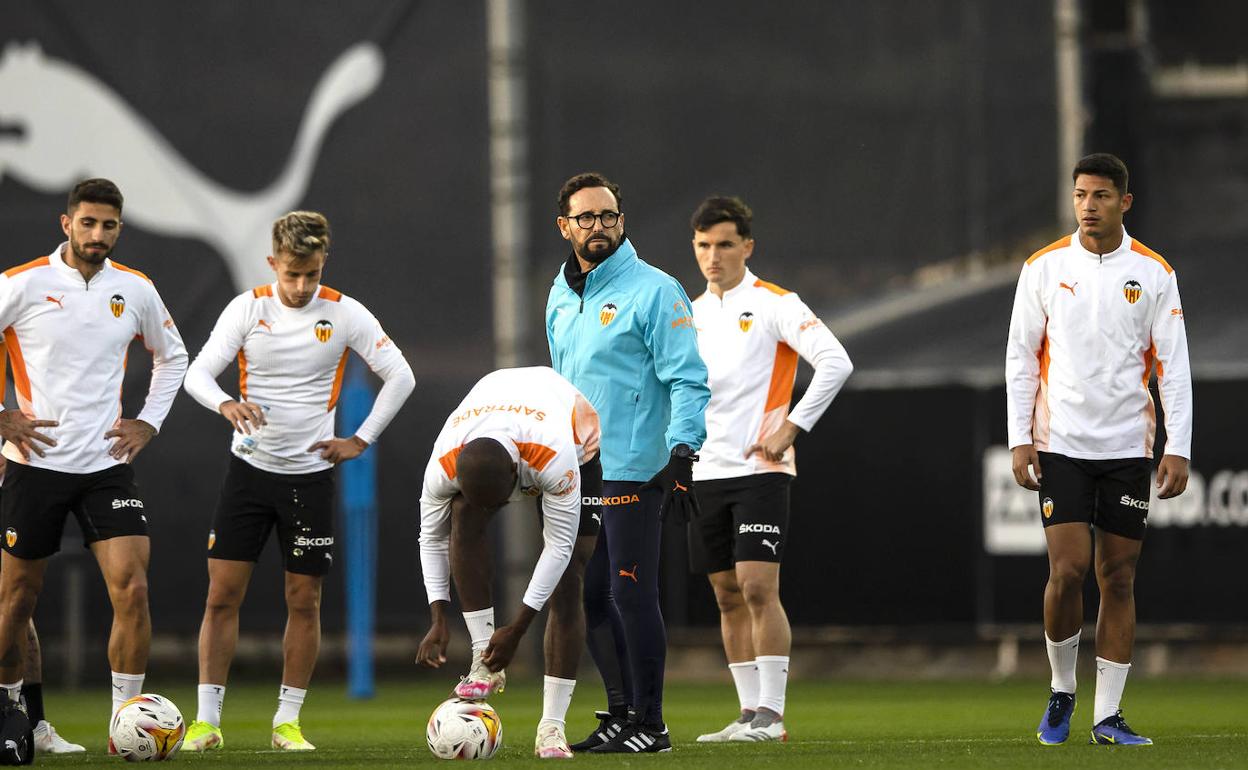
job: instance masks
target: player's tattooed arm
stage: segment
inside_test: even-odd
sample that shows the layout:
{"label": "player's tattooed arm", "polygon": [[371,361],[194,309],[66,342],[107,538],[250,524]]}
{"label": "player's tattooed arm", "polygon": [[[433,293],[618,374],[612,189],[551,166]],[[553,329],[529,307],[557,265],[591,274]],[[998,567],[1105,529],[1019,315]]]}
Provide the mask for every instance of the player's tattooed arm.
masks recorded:
{"label": "player's tattooed arm", "polygon": [[431,627],[419,646],[416,661],[418,665],[434,668],[440,667],[446,660],[445,654],[449,641],[449,632],[446,619],[446,609],[450,602],[446,601],[436,601],[430,604],[431,618]]}
{"label": "player's tattooed arm", "polygon": [[48,446],[57,446],[56,440],[38,431],[37,428],[54,427],[59,425],[59,421],[49,420],[31,419],[18,409],[7,409],[0,412],[0,437],[5,441],[13,443],[23,458],[29,460],[30,451],[41,457],[46,454],[36,442],[41,442]]}

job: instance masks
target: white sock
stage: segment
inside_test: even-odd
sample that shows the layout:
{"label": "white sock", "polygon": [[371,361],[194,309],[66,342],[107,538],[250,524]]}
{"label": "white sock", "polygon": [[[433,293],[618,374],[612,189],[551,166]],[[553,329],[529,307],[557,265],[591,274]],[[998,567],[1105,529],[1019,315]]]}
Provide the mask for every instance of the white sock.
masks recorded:
{"label": "white sock", "polygon": [[758,708],[766,708],[782,716],[784,712],[788,671],[790,658],[786,656],[757,656],[755,662],[758,669],[759,683]]}
{"label": "white sock", "polygon": [[475,652],[484,650],[488,645],[490,638],[494,632],[495,628],[494,608],[490,607],[485,609],[463,613],[464,618],[471,641],[471,648]]}
{"label": "white sock", "polygon": [[1094,725],[1117,713],[1120,707],[1120,703],[1131,664],[1110,661],[1097,656],[1096,661],[1097,672],[1094,707]]}
{"label": "white sock", "polygon": [[197,689],[198,697],[198,707],[196,720],[210,723],[214,726],[220,727],[225,689],[225,685],[211,684],[199,684]]}
{"label": "white sock", "polygon": [[549,676],[545,676],[543,691],[543,712],[540,723],[555,722],[562,726],[566,724],[566,714],[570,705],[576,683],[576,679],[568,679]]}
{"label": "white sock", "polygon": [[112,672],[112,713],[115,713],[126,700],[141,695],[145,674],[129,674]]}
{"label": "white sock", "polygon": [[734,681],[739,700],[741,711],[754,711],[758,705],[760,683],[759,678],[759,670],[755,661],[747,661],[740,663],[729,663],[729,669]]}
{"label": "white sock", "polygon": [[288,722],[299,720],[300,711],[306,696],[307,690],[287,686],[283,684],[279,689],[279,697],[278,708],[273,719],[273,727]]}
{"label": "white sock", "polygon": [[1046,648],[1052,671],[1051,688],[1054,692],[1061,692],[1071,694],[1076,693],[1076,669],[1078,648],[1081,631],[1077,631],[1072,637],[1060,642],[1053,642],[1045,633]]}
{"label": "white sock", "polygon": [[16,703],[19,701],[21,694],[21,689],[24,683],[24,679],[20,679],[13,683],[0,683],[0,690],[3,690],[9,702]]}

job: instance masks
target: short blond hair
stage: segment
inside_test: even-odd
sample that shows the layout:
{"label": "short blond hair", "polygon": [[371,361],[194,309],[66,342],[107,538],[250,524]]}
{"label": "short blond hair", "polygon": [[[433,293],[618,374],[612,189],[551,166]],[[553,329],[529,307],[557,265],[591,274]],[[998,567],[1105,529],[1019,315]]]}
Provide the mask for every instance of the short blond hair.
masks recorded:
{"label": "short blond hair", "polygon": [[272,244],[275,257],[282,252],[288,253],[297,258],[306,258],[322,250],[328,253],[330,241],[330,228],[326,217],[318,212],[306,211],[293,211],[282,216],[274,222],[272,230]]}

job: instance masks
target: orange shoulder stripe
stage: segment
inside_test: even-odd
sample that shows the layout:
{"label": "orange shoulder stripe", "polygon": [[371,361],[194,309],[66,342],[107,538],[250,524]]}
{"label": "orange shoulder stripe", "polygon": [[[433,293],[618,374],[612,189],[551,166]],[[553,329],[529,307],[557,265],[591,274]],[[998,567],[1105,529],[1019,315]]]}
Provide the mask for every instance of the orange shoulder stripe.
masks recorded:
{"label": "orange shoulder stripe", "polygon": [[111,260],[110,262],[113,267],[119,270],[136,275],[146,281],[150,284],[154,282],[146,275],[142,272]]}
{"label": "orange shoulder stripe", "polygon": [[542,471],[556,455],[556,450],[539,443],[517,442],[516,445],[521,458],[537,471]]}
{"label": "orange shoulder stripe", "polygon": [[266,284],[252,288],[253,298],[270,297],[273,295],[272,287],[270,284]]}
{"label": "orange shoulder stripe", "polygon": [[439,462],[449,480],[454,480],[457,475],[457,458],[464,447],[460,446],[454,448],[439,458]]}
{"label": "orange shoulder stripe", "polygon": [[341,301],[342,293],[329,287],[322,285],[319,290],[317,296],[328,301],[336,302]]}
{"label": "orange shoulder stripe", "polygon": [[773,293],[782,296],[792,292],[775,284],[758,279],[753,285],[756,287],[763,288]]}
{"label": "orange shoulder stripe", "polygon": [[18,274],[34,268],[45,266],[49,265],[49,258],[44,256],[14,267],[4,271],[4,275],[11,278]]}
{"label": "orange shoulder stripe", "polygon": [[1056,241],[1037,251],[1027,259],[1026,264],[1030,264],[1045,254],[1060,248],[1064,248],[1070,246],[1072,241],[1072,236],[1068,235],[1063,238]]}
{"label": "orange shoulder stripe", "polygon": [[1154,260],[1161,264],[1168,274],[1173,273],[1173,269],[1163,257],[1136,239],[1132,239],[1131,250]]}

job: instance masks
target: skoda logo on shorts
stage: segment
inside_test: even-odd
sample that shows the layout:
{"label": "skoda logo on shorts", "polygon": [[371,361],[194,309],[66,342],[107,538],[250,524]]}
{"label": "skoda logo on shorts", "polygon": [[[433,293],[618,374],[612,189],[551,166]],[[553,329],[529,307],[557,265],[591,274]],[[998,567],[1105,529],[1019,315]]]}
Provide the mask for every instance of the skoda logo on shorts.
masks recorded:
{"label": "skoda logo on shorts", "polygon": [[329,320],[323,319],[317,322],[314,327],[314,333],[319,342],[325,343],[329,341],[333,333],[333,325]]}
{"label": "skoda logo on shorts", "polygon": [[1054,508],[1054,503],[1051,498],[1045,497],[1042,503],[1042,512],[1045,519],[1051,518]]}
{"label": "skoda logo on shorts", "polygon": [[5,534],[5,542],[7,547],[11,548],[16,544],[18,537],[17,531],[11,527],[6,529]]}
{"label": "skoda logo on shorts", "polygon": [[608,325],[615,317],[618,309],[616,305],[612,303],[605,303],[600,310],[600,321],[602,326]]}
{"label": "skoda logo on shorts", "polygon": [[120,318],[124,311],[126,302],[124,297],[118,293],[111,296],[109,303],[110,310],[115,318]]}

